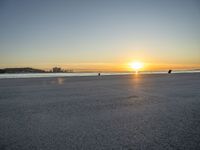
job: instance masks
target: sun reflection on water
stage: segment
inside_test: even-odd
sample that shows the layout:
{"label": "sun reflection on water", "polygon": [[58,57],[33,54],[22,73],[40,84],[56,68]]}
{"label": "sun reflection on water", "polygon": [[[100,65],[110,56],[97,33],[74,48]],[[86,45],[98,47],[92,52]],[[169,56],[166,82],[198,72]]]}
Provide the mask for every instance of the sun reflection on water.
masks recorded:
{"label": "sun reflection on water", "polygon": [[65,79],[63,78],[57,78],[57,84],[62,85],[63,84]]}

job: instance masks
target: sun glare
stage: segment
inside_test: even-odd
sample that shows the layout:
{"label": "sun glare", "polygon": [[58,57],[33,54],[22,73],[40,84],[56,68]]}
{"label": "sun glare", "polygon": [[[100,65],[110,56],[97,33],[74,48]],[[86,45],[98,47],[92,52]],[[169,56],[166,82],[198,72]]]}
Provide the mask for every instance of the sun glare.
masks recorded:
{"label": "sun glare", "polygon": [[143,67],[143,63],[141,62],[132,62],[130,65],[130,67],[136,71],[137,71]]}

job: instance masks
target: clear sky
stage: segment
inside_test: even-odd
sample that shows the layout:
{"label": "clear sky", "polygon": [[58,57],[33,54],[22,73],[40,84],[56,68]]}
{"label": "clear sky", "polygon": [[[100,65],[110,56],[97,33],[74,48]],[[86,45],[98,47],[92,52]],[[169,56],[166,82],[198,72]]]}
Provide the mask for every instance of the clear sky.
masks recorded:
{"label": "clear sky", "polygon": [[144,62],[147,70],[153,70],[170,68],[177,69],[187,69],[200,68],[200,0],[79,0],[0,0],[0,68],[11,67],[24,67],[28,66],[38,68],[48,69],[54,66],[80,70],[124,71],[128,70],[128,63],[136,60]]}

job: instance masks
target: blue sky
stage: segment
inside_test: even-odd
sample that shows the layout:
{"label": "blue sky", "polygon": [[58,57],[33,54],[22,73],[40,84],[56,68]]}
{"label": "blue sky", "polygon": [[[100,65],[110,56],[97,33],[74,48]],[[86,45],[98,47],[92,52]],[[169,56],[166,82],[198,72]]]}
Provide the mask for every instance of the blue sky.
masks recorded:
{"label": "blue sky", "polygon": [[115,64],[122,63],[134,60],[139,60],[150,63],[165,64],[169,63],[176,64],[181,64],[200,65],[200,1],[196,0],[113,0],[99,1],[91,0],[79,1],[73,0],[71,1],[63,0],[2,0],[0,2],[0,67],[27,66],[34,66],[42,68],[47,68],[55,65],[76,64],[78,65],[86,63],[88,64],[109,63]]}

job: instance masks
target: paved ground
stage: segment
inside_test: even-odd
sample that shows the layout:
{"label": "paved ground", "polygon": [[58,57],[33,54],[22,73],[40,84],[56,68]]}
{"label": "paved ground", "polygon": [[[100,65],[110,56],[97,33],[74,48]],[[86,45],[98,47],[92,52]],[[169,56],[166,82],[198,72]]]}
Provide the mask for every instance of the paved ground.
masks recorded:
{"label": "paved ground", "polygon": [[153,149],[157,150],[166,149],[195,150],[200,149],[200,74],[187,74],[139,75],[117,76],[85,77],[45,78],[19,79],[0,79],[0,150],[74,150],[78,149],[89,150],[109,150],[113,149],[125,150],[140,149],[149,150]]}

